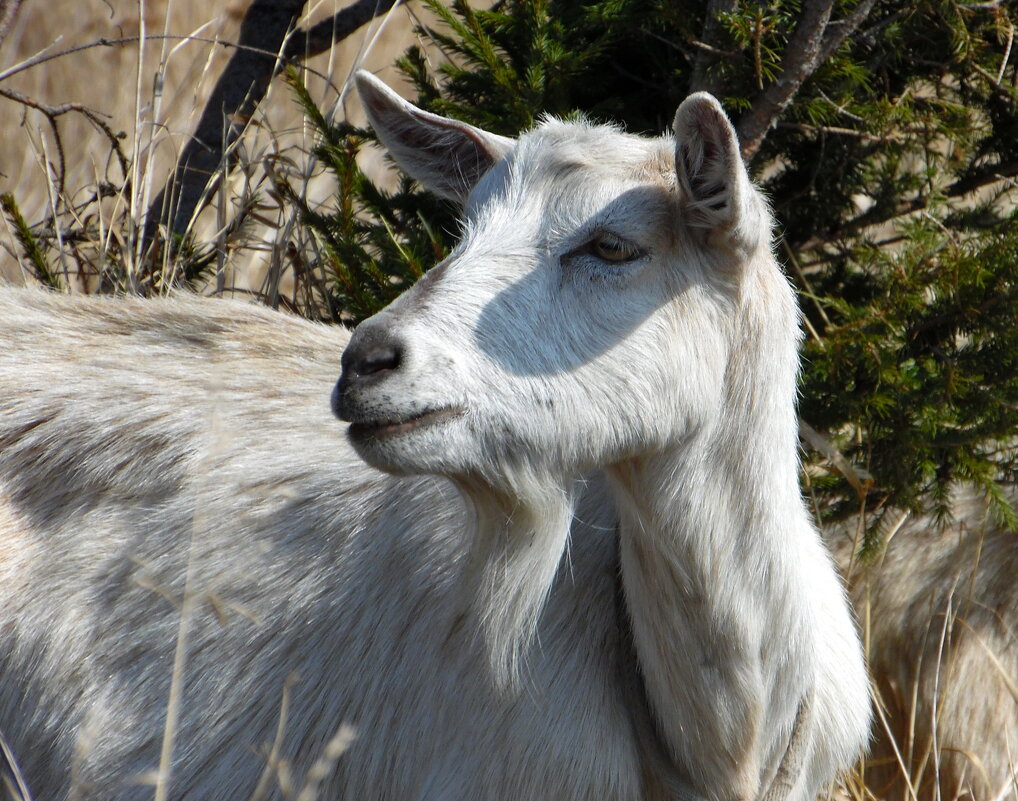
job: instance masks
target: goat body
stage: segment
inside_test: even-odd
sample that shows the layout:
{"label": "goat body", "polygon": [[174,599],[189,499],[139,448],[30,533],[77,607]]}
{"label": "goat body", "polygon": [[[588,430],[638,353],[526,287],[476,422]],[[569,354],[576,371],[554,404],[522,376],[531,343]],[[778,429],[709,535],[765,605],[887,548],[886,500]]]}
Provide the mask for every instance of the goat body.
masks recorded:
{"label": "goat body", "polygon": [[[465,204],[466,234],[451,257],[353,335],[226,302],[76,300],[8,290],[0,302],[0,730],[30,790],[39,798],[142,798],[160,780],[173,797],[240,799],[251,796],[266,769],[286,780],[261,785],[279,794],[318,775],[312,766],[354,736],[319,788],[324,799],[810,799],[860,752],[868,727],[868,693],[859,644],[841,585],[798,494],[794,404],[798,321],[794,296],[769,251],[770,219],[739,158],[733,130],[714,100],[698,94],[679,107],[675,135],[649,140],[593,125],[549,121],[514,141],[419,111],[362,73],[358,85],[379,138],[413,176]],[[342,351],[342,376],[332,396],[333,420],[327,395]]]}
{"label": "goat body", "polygon": [[542,622],[542,648],[534,650],[521,693],[494,692],[472,620],[463,575],[471,523],[454,486],[440,478],[395,479],[364,466],[329,411],[328,396],[348,333],[243,304],[178,298],[170,301],[82,300],[24,291],[0,292],[2,399],[0,403],[0,727],[35,798],[87,797],[150,798],[146,778],[158,766],[183,603],[190,602],[171,785],[173,797],[244,799],[253,791],[279,733],[276,759],[289,761],[297,785],[345,722],[357,735],[323,798],[632,798],[639,781],[627,698],[617,692],[618,633],[615,622],[614,525],[591,497],[568,570],[557,583]]}

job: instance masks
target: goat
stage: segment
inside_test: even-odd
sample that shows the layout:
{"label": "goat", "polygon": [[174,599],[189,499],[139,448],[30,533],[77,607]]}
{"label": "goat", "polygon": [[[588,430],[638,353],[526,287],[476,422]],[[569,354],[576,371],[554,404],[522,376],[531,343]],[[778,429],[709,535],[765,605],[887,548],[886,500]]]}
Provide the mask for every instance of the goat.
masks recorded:
{"label": "goat", "polygon": [[[733,128],[713,97],[693,94],[677,110],[673,135],[647,139],[589,123],[548,120],[515,141],[421,111],[363,72],[356,81],[375,132],[405,170],[435,192],[465,203],[464,237],[450,257],[352,335],[230,302],[75,300],[8,290],[0,303],[0,593],[0,731],[27,787],[40,798],[148,798],[147,780],[178,798],[242,799],[269,791],[261,775],[274,769],[290,788],[321,779],[321,797],[359,799],[642,799],[806,801],[858,756],[867,736],[870,703],[861,647],[839,578],[800,497],[794,400],[799,330],[795,297],[770,252],[771,220],[741,161]],[[342,350],[342,370],[330,402],[343,427],[328,415],[335,359]]]}
{"label": "goat", "polygon": [[1018,538],[994,523],[985,501],[969,488],[961,488],[951,500],[957,524],[941,529],[929,517],[905,518],[879,558],[863,568],[854,558],[853,537],[841,526],[827,532],[838,562],[850,580],[851,597],[860,617],[867,621],[867,651],[883,719],[874,728],[874,741],[866,771],[867,783],[880,798],[910,798],[914,795],[923,801],[952,801],[964,797],[984,801],[1013,797],[1018,779],[1018,631],[1015,627],[1018,593],[1014,567],[1018,561]]}

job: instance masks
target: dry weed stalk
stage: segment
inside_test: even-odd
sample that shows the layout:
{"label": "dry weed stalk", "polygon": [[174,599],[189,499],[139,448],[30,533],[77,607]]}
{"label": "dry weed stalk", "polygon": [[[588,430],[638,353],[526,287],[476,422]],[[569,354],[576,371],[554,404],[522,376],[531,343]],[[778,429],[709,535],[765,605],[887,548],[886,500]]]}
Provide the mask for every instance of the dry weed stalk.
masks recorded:
{"label": "dry weed stalk", "polygon": [[957,501],[960,524],[953,529],[939,532],[929,519],[899,520],[881,555],[865,564],[857,562],[852,538],[841,533],[828,536],[843,569],[847,573],[873,676],[877,721],[870,757],[854,779],[876,798],[897,801],[1005,801],[1018,798],[1013,752],[1018,738],[1018,634],[1014,612],[1018,607],[1018,588],[1013,579],[1018,550],[1015,534],[992,524],[980,498],[961,492]]}
{"label": "dry weed stalk", "polygon": [[[313,24],[291,25],[280,45],[272,50],[204,35],[205,22],[184,36],[170,32],[171,3],[160,31],[148,30],[142,13],[137,36],[104,37],[60,49],[50,46],[0,71],[0,96],[44,117],[49,136],[33,135],[31,145],[45,185],[45,215],[40,221],[34,212],[21,213],[22,190],[16,191],[4,220],[8,235],[0,246],[21,269],[23,277],[75,290],[158,294],[185,283],[206,291],[254,293],[271,303],[314,314],[315,310],[298,301],[296,287],[311,276],[301,263],[288,270],[293,255],[315,249],[310,237],[302,231],[298,212],[286,207],[267,181],[285,164],[288,176],[299,176],[303,194],[317,172],[304,156],[311,147],[300,127],[279,127],[258,103],[278,84],[270,80],[282,64],[299,65],[303,75],[314,76],[334,98],[342,98],[346,88],[304,63],[387,11],[386,22],[398,5],[391,0],[378,4],[361,0]],[[212,112],[216,100],[195,107],[222,129],[225,116],[230,136],[215,136],[215,165],[201,176],[198,195],[177,180],[188,147],[178,150],[178,166],[166,183],[160,176],[162,157],[175,134],[162,121],[163,87],[171,60],[180,59],[181,47],[195,43],[212,45],[196,83],[208,82],[218,70],[211,57],[220,47],[232,50],[236,60],[269,65],[259,93],[242,92],[242,108],[224,107]],[[50,104],[3,83],[90,50],[137,47],[133,121],[129,136],[118,131],[116,122],[83,102]],[[90,182],[68,180],[68,165],[82,162],[58,121],[72,113],[85,119],[107,141],[107,155],[98,159]],[[157,226],[163,209],[181,208],[174,199],[190,192],[193,203],[182,227]],[[367,31],[363,42],[356,42],[358,62],[370,56],[376,31]],[[145,48],[159,55],[154,77],[146,71]],[[218,84],[230,84],[229,64]],[[206,205],[214,206],[214,215],[199,215]],[[248,11],[249,17],[260,7],[257,2]]]}

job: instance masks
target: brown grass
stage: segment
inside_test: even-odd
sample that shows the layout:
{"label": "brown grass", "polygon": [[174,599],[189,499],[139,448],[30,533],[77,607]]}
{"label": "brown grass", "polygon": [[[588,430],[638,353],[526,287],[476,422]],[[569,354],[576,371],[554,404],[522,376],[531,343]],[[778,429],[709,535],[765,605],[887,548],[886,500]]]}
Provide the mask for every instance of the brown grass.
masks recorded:
{"label": "brown grass", "polygon": [[[0,51],[0,74],[38,54],[80,49],[0,80],[0,88],[15,92],[46,108],[75,104],[53,122],[41,111],[0,96],[0,193],[12,194],[27,222],[55,242],[56,272],[72,276],[83,264],[103,266],[107,258],[121,258],[130,266],[138,259],[132,248],[143,212],[165,182],[230,52],[216,41],[233,41],[249,0],[229,0],[220,16],[210,15],[218,6],[197,0],[48,0],[26,3]],[[312,138],[287,86],[277,79],[239,145],[242,166],[192,225],[197,240],[218,245],[216,290],[261,291],[269,272],[285,287],[288,255],[306,246],[295,226],[294,211],[273,200],[266,177],[271,170],[284,173],[314,202],[324,202],[334,188],[308,156]],[[329,52],[308,62],[302,76],[320,107],[356,123],[364,122],[356,103],[341,102],[352,70],[359,66],[378,71],[387,81],[400,84],[391,63],[413,40],[413,15],[400,5],[393,13],[373,22]],[[26,281],[26,271],[10,220],[5,215],[0,225],[0,279],[17,283]],[[343,0],[319,0],[310,4],[304,27],[345,7]],[[385,171],[380,156],[370,151],[364,169],[376,176]],[[126,176],[108,135],[96,122],[106,125],[116,136],[127,165]],[[242,231],[232,230],[240,205],[250,203]],[[58,240],[84,228],[90,232],[86,242]],[[109,46],[86,47],[100,40],[136,40]],[[58,208],[58,226],[46,225]]]}
{"label": "brown grass", "polygon": [[828,532],[828,538],[847,577],[873,675],[876,718],[870,755],[846,781],[846,792],[858,801],[951,801],[968,798],[978,801],[1018,801],[1016,773],[1018,750],[1018,587],[1014,573],[1018,551],[1018,536],[991,524],[985,505],[975,494],[959,491],[955,503],[959,524],[939,532],[928,519],[901,517],[878,558],[864,565],[853,557],[855,546],[848,532]]}

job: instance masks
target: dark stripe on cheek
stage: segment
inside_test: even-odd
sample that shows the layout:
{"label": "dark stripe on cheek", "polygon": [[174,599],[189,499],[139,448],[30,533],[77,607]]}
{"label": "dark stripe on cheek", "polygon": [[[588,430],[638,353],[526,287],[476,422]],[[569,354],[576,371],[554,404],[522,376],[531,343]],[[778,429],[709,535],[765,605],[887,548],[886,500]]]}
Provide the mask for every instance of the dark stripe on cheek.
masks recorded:
{"label": "dark stripe on cheek", "polygon": [[415,305],[419,305],[425,302],[430,294],[433,292],[442,279],[448,266],[453,259],[447,258],[427,272],[419,279],[414,288],[414,301]]}

